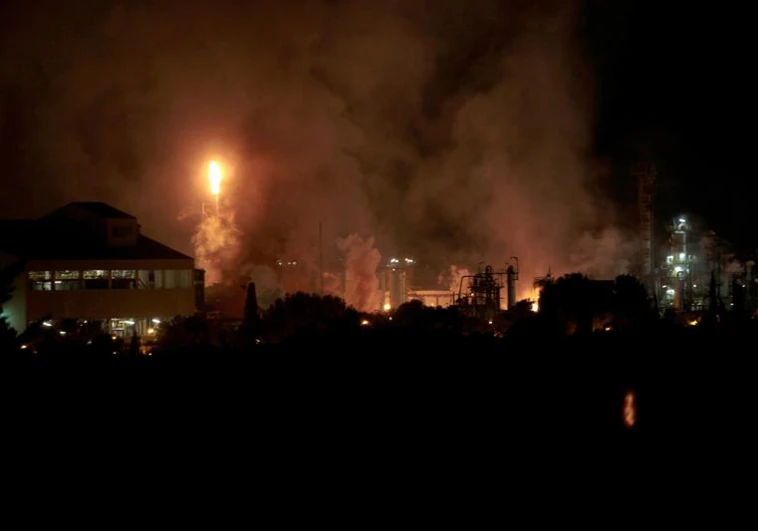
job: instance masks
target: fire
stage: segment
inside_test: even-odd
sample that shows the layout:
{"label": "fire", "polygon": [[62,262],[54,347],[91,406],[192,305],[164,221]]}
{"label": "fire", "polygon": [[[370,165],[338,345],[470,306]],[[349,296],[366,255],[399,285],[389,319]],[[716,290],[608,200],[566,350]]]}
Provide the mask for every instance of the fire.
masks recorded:
{"label": "fire", "polygon": [[210,161],[208,168],[208,174],[210,186],[210,191],[212,195],[218,197],[220,193],[220,189],[222,178],[222,174],[220,165],[215,161]]}
{"label": "fire", "polygon": [[535,313],[538,313],[539,311],[539,303],[536,301],[531,303],[531,311]]}
{"label": "fire", "polygon": [[623,415],[624,424],[629,428],[630,428],[635,424],[637,415],[636,412],[635,396],[633,392],[629,391],[625,396],[624,400]]}

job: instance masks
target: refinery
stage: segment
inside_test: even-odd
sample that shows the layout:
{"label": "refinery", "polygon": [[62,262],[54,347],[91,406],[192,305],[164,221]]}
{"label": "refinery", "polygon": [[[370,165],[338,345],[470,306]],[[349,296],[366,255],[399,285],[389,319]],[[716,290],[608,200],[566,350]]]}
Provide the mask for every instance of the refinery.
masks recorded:
{"label": "refinery", "polygon": [[[520,301],[536,312],[542,289],[564,274],[587,272],[549,270],[538,276],[520,280],[519,256],[500,264],[454,265],[437,275],[419,274],[422,265],[412,256],[391,256],[384,260],[371,239],[364,240],[354,235],[335,247],[325,245],[319,229],[318,261],[304,257],[283,257],[257,268],[267,275],[252,274],[251,279],[259,284],[263,307],[286,294],[301,291],[338,296],[351,306],[363,312],[391,313],[404,303],[418,301],[428,307],[445,308],[455,306],[465,316],[490,321],[502,312],[514,309]],[[621,273],[635,275],[645,286],[652,306],[662,315],[667,313],[694,315],[712,308],[755,312],[758,305],[758,282],[755,259],[738,260],[728,244],[707,228],[705,224],[685,215],[678,216],[666,223],[660,223],[654,209],[657,173],[653,164],[639,164],[632,171],[638,190],[638,248],[627,258],[630,266]],[[201,244],[197,253],[200,267],[217,269],[223,247],[210,254]],[[211,163],[211,195],[216,206],[211,216],[205,215],[210,221],[225,214],[219,208],[219,179],[213,180],[220,170]],[[211,299],[224,299],[217,294],[224,289],[216,283],[223,277],[220,271],[205,273]],[[593,280],[606,283],[614,279],[589,276]],[[223,229],[216,221],[212,229],[218,231]],[[324,261],[325,250],[330,259]]]}

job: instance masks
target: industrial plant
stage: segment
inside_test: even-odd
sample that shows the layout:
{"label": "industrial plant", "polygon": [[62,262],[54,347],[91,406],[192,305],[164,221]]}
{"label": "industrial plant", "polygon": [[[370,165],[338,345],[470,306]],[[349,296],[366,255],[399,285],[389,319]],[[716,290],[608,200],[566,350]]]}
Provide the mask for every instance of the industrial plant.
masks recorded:
{"label": "industrial plant", "polygon": [[[655,165],[648,163],[639,163],[631,173],[637,180],[640,239],[641,243],[639,276],[643,281],[661,312],[701,312],[710,308],[749,312],[755,311],[758,304],[758,283],[755,258],[739,261],[728,242],[720,238],[703,224],[686,215],[679,215],[665,224],[656,225],[654,204],[657,176]],[[666,230],[661,238],[656,228],[662,226]]]}

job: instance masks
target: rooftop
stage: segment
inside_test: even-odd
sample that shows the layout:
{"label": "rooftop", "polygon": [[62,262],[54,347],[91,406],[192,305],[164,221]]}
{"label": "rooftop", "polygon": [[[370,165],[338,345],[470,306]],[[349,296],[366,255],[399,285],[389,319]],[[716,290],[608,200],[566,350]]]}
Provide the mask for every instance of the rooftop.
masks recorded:
{"label": "rooftop", "polygon": [[110,219],[133,219],[136,226],[136,218],[104,203],[96,202],[76,202],[67,205],[37,220],[0,220],[0,250],[30,260],[191,260],[192,258],[138,232],[133,245],[110,245],[98,230],[93,230],[92,223],[80,223],[82,212],[86,212],[86,218],[94,218],[94,228],[100,227],[100,222]]}
{"label": "rooftop", "polygon": [[136,219],[135,217],[103,202],[73,202],[62,207],[43,217],[42,219],[52,218],[50,217],[66,216],[73,210],[78,209],[103,219]]}

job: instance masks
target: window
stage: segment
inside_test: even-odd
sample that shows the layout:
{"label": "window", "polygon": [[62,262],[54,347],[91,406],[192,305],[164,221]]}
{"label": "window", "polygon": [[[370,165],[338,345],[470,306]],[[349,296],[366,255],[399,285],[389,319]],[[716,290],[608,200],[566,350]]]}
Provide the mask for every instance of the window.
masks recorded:
{"label": "window", "polygon": [[87,289],[109,289],[109,281],[110,271],[106,270],[83,270],[84,288]]}
{"label": "window", "polygon": [[54,276],[54,287],[55,291],[62,291],[77,290],[81,288],[80,272],[71,270],[64,270],[60,271],[55,271]]}
{"label": "window", "polygon": [[28,273],[29,283],[29,289],[32,291],[51,291],[53,286],[52,281],[52,272],[48,271],[34,271]]}
{"label": "window", "polygon": [[179,277],[179,288],[191,288],[193,285],[193,271],[188,269],[189,270],[182,270],[178,271]]}
{"label": "window", "polygon": [[137,284],[137,270],[111,270],[111,289],[135,289]]}
{"label": "window", "polygon": [[185,289],[193,287],[193,272],[190,268],[185,270],[163,270],[164,280],[164,286],[169,289],[174,288],[183,288]]}
{"label": "window", "polygon": [[133,231],[132,232],[132,227],[113,227],[111,230],[111,235],[115,238],[126,238],[131,236]]}
{"label": "window", "polygon": [[163,286],[163,278],[161,270],[138,270],[138,281],[137,285],[139,289],[161,289]]}
{"label": "window", "polygon": [[163,270],[164,284],[165,289],[172,289],[178,287],[178,279],[177,270]]}

